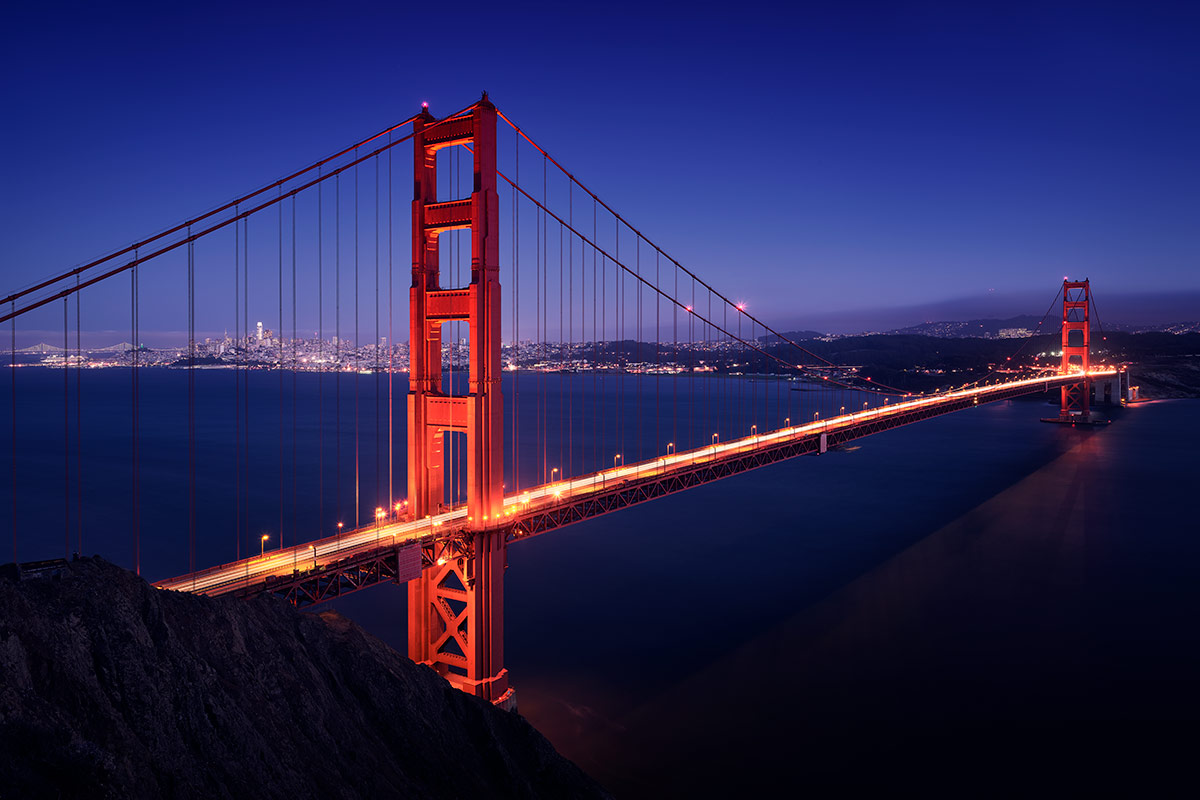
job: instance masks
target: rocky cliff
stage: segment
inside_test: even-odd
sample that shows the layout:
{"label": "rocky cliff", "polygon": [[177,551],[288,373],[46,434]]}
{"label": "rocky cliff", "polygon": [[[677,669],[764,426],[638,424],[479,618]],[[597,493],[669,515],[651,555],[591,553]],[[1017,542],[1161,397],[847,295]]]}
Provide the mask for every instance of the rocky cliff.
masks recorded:
{"label": "rocky cliff", "polygon": [[355,797],[605,797],[602,789],[562,756],[522,718],[452,689],[430,669],[416,665],[335,613],[303,614],[277,600],[214,599],[156,590],[131,573],[98,559],[77,559],[52,576],[0,579],[0,797],[350,798]]}

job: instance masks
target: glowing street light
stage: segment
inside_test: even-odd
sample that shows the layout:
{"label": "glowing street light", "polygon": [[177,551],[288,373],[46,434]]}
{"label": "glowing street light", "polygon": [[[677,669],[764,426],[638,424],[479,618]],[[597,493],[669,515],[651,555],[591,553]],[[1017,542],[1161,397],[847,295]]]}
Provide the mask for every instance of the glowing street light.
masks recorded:
{"label": "glowing street light", "polygon": [[843,404],[840,409],[840,415],[844,415],[845,413],[845,407]]}
{"label": "glowing street light", "polygon": [[675,446],[673,442],[669,442],[667,446],[667,455],[670,455],[674,453]]}
{"label": "glowing street light", "polygon": [[269,539],[269,535],[263,534],[260,540],[260,557],[265,557],[265,542]]}
{"label": "glowing street light", "polygon": [[750,431],[752,436],[756,436],[757,434],[757,426],[756,424],[751,426]]}
{"label": "glowing street light", "polygon": [[790,417],[786,417],[785,420],[785,427],[790,427]]}
{"label": "glowing street light", "polygon": [[814,412],[814,418],[813,416],[814,421],[820,420],[819,419],[819,410],[818,412]]}
{"label": "glowing street light", "polygon": [[713,445],[717,444],[719,438],[718,433],[713,433],[712,436],[711,441]]}
{"label": "glowing street light", "polygon": [[555,474],[559,471],[559,468],[555,467],[556,468],[552,468],[550,480],[553,482],[555,478]]}
{"label": "glowing street light", "polygon": [[618,453],[614,455],[614,469],[616,469],[618,459],[622,459],[622,455]]}

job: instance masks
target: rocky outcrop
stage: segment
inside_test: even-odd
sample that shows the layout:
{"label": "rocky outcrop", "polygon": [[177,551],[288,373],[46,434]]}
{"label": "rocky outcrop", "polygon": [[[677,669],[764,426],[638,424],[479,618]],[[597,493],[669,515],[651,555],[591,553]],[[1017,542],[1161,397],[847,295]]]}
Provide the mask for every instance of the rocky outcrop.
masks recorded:
{"label": "rocky outcrop", "polygon": [[0,797],[348,798],[353,797],[604,797],[604,790],[563,757],[521,717],[454,690],[430,669],[414,664],[336,613],[304,614],[279,601],[216,599],[156,590],[131,573],[95,557],[69,563],[55,575],[27,578],[0,577]]}

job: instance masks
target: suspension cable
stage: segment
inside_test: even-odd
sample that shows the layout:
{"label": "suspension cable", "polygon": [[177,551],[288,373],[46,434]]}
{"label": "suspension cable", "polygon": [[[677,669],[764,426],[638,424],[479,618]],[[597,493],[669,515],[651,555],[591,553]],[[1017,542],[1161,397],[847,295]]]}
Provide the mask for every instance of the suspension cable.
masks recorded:
{"label": "suspension cable", "polygon": [[133,252],[173,234],[192,227],[198,223],[237,206],[272,189],[280,187],[293,180],[355,150],[364,145],[415,121],[421,115],[417,114],[357,143],[274,182],[152,236],[106,255],[74,269],[17,292],[3,299],[0,303],[14,303],[18,299],[46,288],[70,277],[77,276],[97,266],[120,256]]}
{"label": "suspension cable", "polygon": [[[398,145],[413,138],[414,134],[409,134],[404,137],[387,143],[375,150],[302,185],[289,190],[275,197],[265,201],[245,212],[215,223],[197,233],[162,247],[144,257],[137,257],[137,249],[133,259],[102,274],[81,282],[77,287],[70,287],[52,295],[40,299],[0,317],[0,323],[7,322],[11,314],[22,315],[118,274],[131,270],[139,263],[145,262],[184,246],[191,240],[196,240],[261,211],[310,188]],[[462,113],[472,108],[474,104],[455,114],[430,124],[425,129],[426,133],[433,128],[460,119]],[[63,276],[75,275],[76,270]],[[273,183],[270,188],[277,186]]]}
{"label": "suspension cable", "polygon": [[[529,137],[527,133],[497,109],[498,116],[511,126],[515,132],[531,144],[572,181],[591,196],[621,223],[675,264],[703,286],[710,289],[727,304],[735,305],[730,299],[690,271],[654,242],[643,234],[581,182],[576,176],[567,170],[541,147]],[[824,362],[831,367],[836,365],[770,328],[760,321],[754,320],[782,340],[816,359]]]}

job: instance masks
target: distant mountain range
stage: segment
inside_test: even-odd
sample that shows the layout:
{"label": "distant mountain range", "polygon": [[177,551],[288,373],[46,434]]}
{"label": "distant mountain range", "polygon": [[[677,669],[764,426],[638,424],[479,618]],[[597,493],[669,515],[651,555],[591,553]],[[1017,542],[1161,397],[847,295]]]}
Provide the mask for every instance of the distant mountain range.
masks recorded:
{"label": "distant mountain range", "polygon": [[[916,335],[940,338],[1022,338],[1036,334],[1054,334],[1060,329],[1057,315],[1048,316],[1039,329],[1041,318],[1030,315],[1020,315],[1003,319],[986,318],[963,321],[935,321],[885,331],[863,332],[848,335]],[[1105,324],[1105,330],[1133,333],[1162,332],[1177,334],[1200,332],[1200,321],[1163,324]],[[842,338],[847,334],[827,334],[809,330],[785,332],[781,335],[794,341],[836,338]],[[779,340],[774,335],[760,338],[765,342],[774,343]]]}
{"label": "distant mountain range", "polygon": [[[952,323],[967,327],[983,324],[985,331],[990,321],[1006,328],[1027,315],[1038,314],[1033,320],[1034,326],[1052,298],[1048,293],[995,293],[968,295],[906,306],[863,306],[858,308],[797,312],[784,324],[775,324],[777,329],[791,329],[801,336],[817,330],[836,335],[849,335],[906,331],[920,334],[924,326],[927,330]],[[1200,290],[1186,289],[1169,292],[1132,292],[1108,289],[1102,285],[1093,284],[1093,301],[1098,304],[1099,320],[1107,330],[1135,332],[1164,331],[1179,333],[1195,329],[1200,317]],[[1057,329],[1058,311],[1052,306],[1049,311]],[[947,334],[960,337],[966,333]]]}

